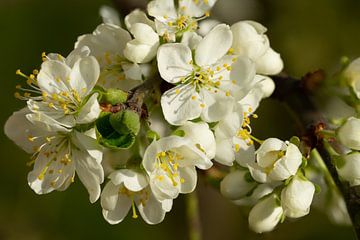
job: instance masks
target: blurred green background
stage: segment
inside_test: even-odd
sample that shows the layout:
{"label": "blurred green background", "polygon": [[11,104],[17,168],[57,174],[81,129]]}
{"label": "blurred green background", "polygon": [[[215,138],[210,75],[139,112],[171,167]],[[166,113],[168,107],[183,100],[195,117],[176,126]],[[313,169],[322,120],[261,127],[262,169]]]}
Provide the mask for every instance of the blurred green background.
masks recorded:
{"label": "blurred green background", "polygon": [[[183,197],[177,199],[172,210],[161,225],[148,226],[140,219],[134,220],[129,216],[122,224],[111,226],[102,219],[100,204],[90,204],[84,187],[77,181],[65,192],[55,192],[48,195],[38,196],[27,186],[26,176],[30,168],[25,165],[29,157],[5,137],[3,131],[0,131],[0,190],[0,240],[73,239],[187,239],[186,220]],[[219,0],[214,11],[214,16],[229,23],[245,19],[253,19],[259,21],[268,27],[272,47],[281,53],[285,63],[285,72],[298,77],[311,70],[322,68],[331,73],[335,71],[341,56],[346,55],[350,57],[360,56],[360,1],[356,0],[233,0]],[[0,125],[3,125],[12,112],[23,107],[26,103],[13,99],[14,86],[21,80],[15,74],[15,70],[20,68],[25,72],[29,72],[40,65],[42,52],[59,52],[65,55],[71,51],[78,35],[91,32],[102,21],[98,15],[98,8],[104,4],[112,4],[107,0],[64,0],[60,1],[38,0],[0,0],[0,54],[1,58],[0,97],[2,110],[0,114]],[[247,209],[236,207],[220,196],[218,192],[200,181],[199,188],[204,239],[280,239],[354,239],[351,228],[332,225],[323,213],[313,210],[309,216],[296,221],[287,221],[270,234],[258,235],[249,232],[247,225]],[[275,102],[268,100],[260,107],[259,136],[275,136],[286,138],[293,134],[292,123]],[[281,123],[281,130],[275,127]]]}

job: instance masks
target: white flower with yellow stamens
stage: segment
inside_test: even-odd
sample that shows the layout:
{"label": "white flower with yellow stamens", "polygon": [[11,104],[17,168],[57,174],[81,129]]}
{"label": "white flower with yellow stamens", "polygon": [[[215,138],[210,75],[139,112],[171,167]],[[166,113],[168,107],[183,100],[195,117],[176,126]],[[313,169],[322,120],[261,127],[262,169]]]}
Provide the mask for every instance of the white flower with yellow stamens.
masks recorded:
{"label": "white flower with yellow stamens", "polygon": [[84,124],[92,122],[99,116],[101,110],[97,100],[98,94],[89,95],[93,89],[99,77],[99,65],[95,58],[91,56],[85,56],[89,53],[87,48],[82,51],[71,53],[67,59],[58,54],[51,54],[45,58],[37,75],[31,74],[30,76],[26,76],[18,70],[17,74],[27,78],[27,82],[28,88],[17,86],[17,89],[25,92],[24,96],[16,96],[21,99],[28,100],[27,104],[31,112],[35,114],[40,113],[54,120],[51,124],[60,125],[67,128],[71,128],[78,124]]}
{"label": "white flower with yellow stamens", "polygon": [[149,186],[147,175],[137,171],[129,169],[122,169],[114,172],[109,175],[110,180],[105,186],[101,195],[101,205],[103,209],[103,217],[111,224],[116,224],[122,222],[132,207],[132,217],[137,218],[138,216],[135,208],[135,204],[140,214],[146,223],[151,224],[157,224],[163,221],[166,213],[171,210],[172,204],[172,199],[168,199],[163,201],[156,199]]}
{"label": "white flower with yellow stamens", "polygon": [[157,31],[159,35],[164,37],[168,41],[175,41],[176,35],[182,34],[188,31],[196,31],[198,27],[198,21],[203,19],[209,16],[209,12],[210,10],[216,2],[216,0],[179,0],[178,8],[175,7],[174,0],[154,0],[149,3],[147,7],[149,15],[154,17]]}
{"label": "white flower with yellow stamens", "polygon": [[302,162],[302,155],[298,147],[293,144],[288,142],[284,142],[278,139],[274,138],[269,138],[264,141],[256,152],[256,161],[248,165],[251,174],[253,178],[257,181],[261,183],[277,181],[283,181],[296,174]]}
{"label": "white flower with yellow stamens", "polygon": [[178,85],[164,93],[161,99],[161,104],[165,118],[170,124],[177,125],[183,125],[186,121],[201,117],[204,122],[215,122],[220,120],[225,116],[232,111],[232,107],[236,99],[240,99],[246,95],[250,89],[255,75],[255,68],[250,59],[227,55],[232,43],[232,34],[228,25],[222,24],[217,26],[197,44],[194,53],[194,59],[191,49],[187,45],[179,43],[173,43],[162,45],[159,49],[157,58],[159,71],[162,78],[167,82]]}
{"label": "white flower with yellow stamens", "polygon": [[34,164],[34,168],[28,175],[28,185],[38,194],[46,194],[56,190],[62,191],[67,189],[74,180],[75,172],[88,191],[90,196],[90,202],[94,202],[100,197],[100,185],[103,181],[104,176],[103,169],[101,165],[102,158],[102,154],[95,139],[83,133],[75,131],[71,132],[66,128],[61,125],[55,123],[53,119],[41,113],[34,114],[26,108],[14,113],[8,120],[5,125],[5,134],[19,146],[27,152],[33,154],[31,164]]}
{"label": "white flower with yellow stamens", "polygon": [[195,167],[202,169],[209,169],[212,165],[211,160],[206,156],[202,150],[194,146],[192,141],[183,137],[173,136],[168,136],[152,142],[145,151],[142,164],[150,177],[150,185],[153,192],[157,199],[161,201],[167,199],[175,199],[179,193],[190,193],[195,189],[197,181],[197,173]]}
{"label": "white flower with yellow stamens", "polygon": [[126,91],[142,83],[143,79],[142,69],[139,65],[132,62],[125,58],[124,51],[126,45],[131,39],[130,33],[119,26],[108,24],[100,24],[92,34],[87,34],[80,36],[75,44],[75,49],[86,46],[90,49],[91,55],[95,56],[100,65],[101,72],[99,80],[97,84],[106,88],[119,88]]}
{"label": "white flower with yellow stamens", "polygon": [[243,106],[239,103],[237,103],[234,108],[234,110],[218,123],[215,127],[216,148],[216,152],[215,161],[228,166],[231,166],[235,160],[243,167],[247,167],[247,165],[255,160],[255,149],[253,145],[254,138],[251,134],[253,129],[250,126],[250,117],[258,118],[257,114],[252,114],[253,110],[250,106],[246,111],[243,110]]}

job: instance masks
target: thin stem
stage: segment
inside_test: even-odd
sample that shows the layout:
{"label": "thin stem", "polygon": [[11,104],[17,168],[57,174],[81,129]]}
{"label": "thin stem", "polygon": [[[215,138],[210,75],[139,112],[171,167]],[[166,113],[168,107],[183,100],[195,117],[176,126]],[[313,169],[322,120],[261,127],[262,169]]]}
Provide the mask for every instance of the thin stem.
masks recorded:
{"label": "thin stem", "polygon": [[186,195],[186,210],[188,222],[189,235],[189,239],[192,240],[201,240],[202,238],[201,225],[199,207],[198,197],[196,191],[193,191],[195,192]]}

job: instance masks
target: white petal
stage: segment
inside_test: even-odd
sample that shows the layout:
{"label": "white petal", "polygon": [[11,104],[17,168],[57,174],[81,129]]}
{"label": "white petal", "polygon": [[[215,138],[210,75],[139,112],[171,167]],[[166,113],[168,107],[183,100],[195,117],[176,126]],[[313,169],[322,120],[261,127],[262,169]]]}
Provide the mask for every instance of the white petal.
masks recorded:
{"label": "white petal", "polygon": [[101,207],[105,210],[111,211],[115,209],[118,200],[119,192],[119,186],[115,185],[110,180],[105,186],[102,191],[101,196]]}
{"label": "white petal", "polygon": [[[154,195],[151,193],[149,193],[149,197],[145,203],[144,204],[141,202],[137,202],[137,207],[142,217],[146,223],[151,224],[157,224],[163,221],[165,216],[165,212],[162,207],[162,203],[156,199]],[[147,190],[150,191],[150,189]]]}
{"label": "white petal", "polygon": [[109,24],[118,25],[116,26],[121,26],[120,19],[120,17],[118,13],[114,8],[107,6],[101,6],[100,10],[99,11],[100,15],[102,18],[104,23]]}
{"label": "white petal", "polygon": [[158,44],[152,45],[144,44],[138,40],[136,39],[127,43],[126,47],[124,50],[124,56],[131,61],[135,63],[146,63],[151,61],[156,55]]}
{"label": "white petal", "polygon": [[68,80],[70,76],[71,70],[65,63],[58,61],[50,60],[46,60],[48,61],[43,62],[41,66],[41,69],[37,77],[38,85],[42,91],[46,92],[50,95],[54,93],[60,93],[58,92],[63,91],[67,92],[68,85],[67,80]]}
{"label": "white petal", "polygon": [[75,124],[75,120],[71,121],[71,125],[66,125],[68,126],[66,127],[60,122],[57,121],[42,113],[34,113],[30,114],[27,114],[26,117],[30,122],[34,124],[37,128],[42,129],[45,131],[52,132],[69,132],[72,130],[68,128],[67,127],[70,126],[74,126]]}
{"label": "white petal", "polygon": [[252,230],[258,233],[267,232],[272,231],[278,223],[280,220],[283,213],[283,209],[279,206],[278,206],[275,194],[274,194],[257,203],[251,210],[249,214],[249,225]]}
{"label": "white petal", "polygon": [[104,174],[103,169],[100,163],[99,163],[92,157],[88,154],[81,150],[73,149],[73,156],[76,167],[76,171],[80,180],[87,189],[89,196],[90,202],[92,203],[96,202],[100,195],[101,190],[100,185],[104,179]]}
{"label": "white petal", "polygon": [[241,166],[246,167],[250,164],[255,162],[255,149],[254,145],[250,145],[250,146],[243,140],[238,138],[234,138],[233,142],[234,140],[235,149],[238,149],[237,153],[236,151],[235,159],[237,163]]}
{"label": "white petal", "polygon": [[220,184],[220,188],[222,195],[231,200],[236,200],[245,197],[257,184],[254,182],[247,182],[246,178],[245,177],[248,172],[246,171],[237,170],[230,173],[222,180]]}
{"label": "white petal", "polygon": [[185,14],[192,17],[200,17],[202,16],[212,8],[216,2],[216,0],[210,0],[206,1],[202,0],[198,1],[190,0],[179,0],[179,9],[185,9],[183,10],[184,14]]}
{"label": "white petal", "polygon": [[99,64],[96,59],[95,57],[90,56],[88,57],[82,58],[77,61],[71,71],[70,78],[70,84],[72,88],[73,89],[77,91],[80,96],[86,96],[93,88],[98,80],[100,73],[100,69]]}
{"label": "white petal", "polygon": [[83,124],[90,123],[96,120],[98,117],[101,111],[101,109],[97,99],[98,95],[96,92],[95,94],[93,94],[87,102],[81,109],[79,114],[77,118],[77,123],[79,124]]}
{"label": "white petal", "polygon": [[191,139],[194,144],[199,144],[209,158],[211,159],[215,156],[216,150],[216,144],[215,140],[214,135],[207,124],[202,122],[196,123],[195,123],[188,121],[182,126],[178,129],[185,131],[185,135],[184,137]]}
{"label": "white petal", "polygon": [[184,78],[190,74],[193,70],[192,61],[192,55],[191,51],[189,47],[183,44],[177,43],[172,44],[165,44],[160,47],[158,51],[157,57],[158,63],[158,67],[161,77],[166,81],[170,83],[175,83],[180,82],[182,78]]}
{"label": "white petal", "polygon": [[155,31],[149,25],[142,23],[136,23],[132,25],[131,32],[133,34],[134,38],[140,41],[141,43],[151,45],[158,45],[159,41],[159,37]]}
{"label": "white petal", "polygon": [[114,210],[110,211],[108,211],[104,209],[103,210],[102,212],[105,219],[105,220],[111,224],[117,224],[121,222],[125,218],[129,211],[131,207],[132,202],[131,201],[127,196],[123,194],[119,194],[118,200],[116,206]]}
{"label": "white petal", "polygon": [[230,96],[229,96],[224,92],[211,87],[207,87],[205,88],[207,89],[203,88],[200,90],[200,95],[203,101],[204,107],[202,112],[201,115],[202,120],[206,122],[215,122],[219,121],[232,111],[234,103],[234,98]]}
{"label": "white petal", "polygon": [[200,37],[196,32],[185,32],[182,37],[181,42],[181,43],[186,45],[192,50],[196,49],[196,48],[202,39],[201,35]]}
{"label": "white petal", "polygon": [[198,32],[201,36],[205,36],[207,34],[216,26],[220,24],[221,23],[217,20],[213,19],[205,19],[199,23],[199,27]]}
{"label": "white petal", "polygon": [[202,104],[200,96],[196,91],[194,86],[190,84],[184,85],[180,84],[164,93],[161,99],[161,105],[165,119],[172,125],[180,125],[184,124],[187,120],[191,120],[195,119],[199,117],[202,111],[201,104]]}
{"label": "white petal", "polygon": [[237,112],[238,111],[234,111],[230,113],[217,124],[215,128],[215,134],[217,139],[221,138],[224,139],[229,139],[235,136],[240,128],[243,121],[243,114],[241,111]]}
{"label": "white petal", "polygon": [[227,138],[229,139],[216,139],[216,152],[215,161],[227,166],[232,166],[235,159],[235,152],[233,148],[233,143],[231,138]]}
{"label": "white petal", "polygon": [[[103,152],[96,139],[95,133],[95,129],[93,129],[83,133],[82,132],[74,131],[73,137],[72,138],[72,142],[79,147],[85,150],[93,158],[100,164],[102,161]],[[93,133],[93,137],[92,135],[88,133]]]}
{"label": "white petal", "polygon": [[19,111],[13,113],[6,122],[4,127],[4,131],[5,135],[9,138],[16,144],[28,153],[33,153],[39,147],[43,144],[43,139],[34,139],[34,141],[29,141],[28,137],[42,136],[47,135],[46,129],[38,128],[35,126],[26,118],[26,114],[30,112],[28,108],[24,108]]}
{"label": "white petal", "polygon": [[224,24],[221,24],[216,26],[213,30],[210,31],[198,45],[195,52],[195,60],[197,65],[201,66],[205,66],[213,64],[216,62],[226,54],[230,48],[232,43],[232,34],[230,30],[230,27]]}
{"label": "white petal", "polygon": [[231,30],[233,34],[233,40],[232,47],[236,54],[247,57],[254,61],[260,57],[265,54],[265,53],[269,48],[269,41],[266,35],[265,36],[266,28],[259,23],[252,21],[241,21],[231,26]]}
{"label": "white petal", "polygon": [[183,180],[183,183],[181,183],[180,190],[181,193],[185,193],[184,194],[193,192],[196,186],[197,182],[197,173],[195,167],[183,167],[185,168],[180,168],[179,173],[180,178],[184,179]]}
{"label": "white petal", "polygon": [[81,58],[88,57],[90,55],[90,51],[89,47],[85,46],[77,48],[76,48],[67,56],[65,61],[66,65],[72,68],[77,61]]}
{"label": "white petal", "polygon": [[114,172],[109,175],[109,177],[114,184],[117,185],[124,184],[125,187],[130,190],[134,192],[137,192],[145,188],[148,184],[148,182],[145,175],[139,172],[133,170],[127,169],[122,169]]}
{"label": "white petal", "polygon": [[248,168],[254,180],[260,183],[264,183],[268,182],[268,175],[260,168],[254,164],[255,165],[250,165],[249,163]]}
{"label": "white petal", "polygon": [[175,18],[177,17],[176,8],[175,10],[174,0],[155,0],[150,2],[149,3],[147,7],[147,8],[149,15],[154,17],[163,19],[164,17],[165,16],[173,18]]}
{"label": "white petal", "polygon": [[148,25],[152,28],[155,29],[155,25],[153,21],[152,21],[147,17],[146,13],[138,9],[136,9],[133,11],[125,17],[124,21],[127,28],[127,29],[131,30],[132,26],[137,23],[143,23]]}
{"label": "white petal", "polygon": [[273,49],[269,48],[265,53],[265,54],[260,57],[256,60],[256,69],[257,73],[267,75],[275,75],[281,72],[284,66],[284,65],[279,53],[275,52]]}

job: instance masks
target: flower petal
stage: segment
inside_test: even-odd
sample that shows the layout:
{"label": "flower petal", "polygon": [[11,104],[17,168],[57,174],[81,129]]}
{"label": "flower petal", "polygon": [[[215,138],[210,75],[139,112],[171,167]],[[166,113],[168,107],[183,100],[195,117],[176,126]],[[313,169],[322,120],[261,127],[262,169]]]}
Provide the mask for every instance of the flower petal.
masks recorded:
{"label": "flower petal", "polygon": [[78,60],[74,65],[74,66],[71,71],[70,78],[70,85],[72,89],[76,90],[78,94],[82,97],[87,96],[88,94],[93,88],[98,80],[100,73],[100,69],[99,64],[94,56],[90,56],[89,57],[85,57]]}
{"label": "flower petal", "polygon": [[165,17],[176,18],[177,16],[177,14],[174,3],[174,0],[155,0],[150,2],[149,3],[147,7],[147,8],[149,15],[159,19],[165,19]]}
{"label": "flower petal", "polygon": [[99,11],[100,15],[102,18],[104,23],[109,24],[118,25],[116,26],[121,26],[120,19],[120,17],[118,13],[114,8],[107,6],[101,6]]}
{"label": "flower petal", "polygon": [[[151,193],[149,193],[149,197],[145,203],[137,201],[137,207],[142,217],[146,223],[151,224],[157,224],[163,221],[165,216],[165,212],[162,207],[162,203],[156,199],[154,195]],[[152,191],[149,188],[148,191]]]}
{"label": "flower petal", "polygon": [[124,21],[127,28],[128,29],[132,31],[131,29],[134,24],[139,23],[143,23],[149,26],[154,29],[155,29],[155,25],[153,21],[152,21],[147,17],[146,13],[140,10],[140,9],[136,9],[133,11],[125,17]]}
{"label": "flower petal", "polygon": [[117,185],[124,184],[125,187],[130,190],[134,192],[137,192],[145,188],[148,184],[147,178],[144,174],[128,169],[121,169],[110,174],[109,177],[114,184]]}
{"label": "flower petal", "polygon": [[121,222],[125,218],[129,211],[131,207],[132,202],[130,198],[123,194],[119,194],[116,206],[113,211],[108,211],[104,209],[103,210],[102,212],[105,219],[108,223],[113,224],[117,224]]}
{"label": "flower petal", "polygon": [[98,93],[94,93],[96,94],[93,94],[84,106],[82,107],[80,112],[77,118],[77,124],[83,124],[90,123],[96,120],[98,117],[101,111],[101,109],[97,99],[98,95]]}
{"label": "flower petal", "polygon": [[281,72],[284,66],[284,65],[279,53],[275,52],[272,48],[269,48],[265,53],[265,54],[260,57],[256,60],[256,69],[257,73],[267,75],[275,75]]}
{"label": "flower petal", "polygon": [[195,167],[185,167],[179,169],[179,175],[183,182],[180,185],[180,193],[184,193],[184,194],[193,192],[196,186],[197,182],[197,173]]}
{"label": "flower petal", "polygon": [[226,54],[230,48],[232,43],[232,34],[229,26],[224,24],[218,25],[206,35],[198,45],[195,51],[195,60],[197,65],[201,66],[205,66],[213,64],[216,62]]}
{"label": "flower petal", "polygon": [[62,91],[68,92],[68,85],[67,80],[68,80],[70,76],[71,70],[65,63],[59,61],[53,60],[48,60],[44,62],[43,62],[41,66],[41,69],[37,77],[38,85],[42,91],[43,91],[50,95],[54,93],[56,94]]}
{"label": "flower petal", "polygon": [[184,9],[183,12],[186,15],[193,17],[201,17],[213,7],[216,2],[216,0],[210,0],[206,1],[202,0],[198,1],[190,0],[179,0],[179,9]]}
{"label": "flower petal", "polygon": [[195,119],[199,117],[202,111],[202,104],[200,96],[196,91],[194,86],[190,84],[184,85],[180,84],[164,93],[161,99],[161,105],[165,119],[172,125],[183,125],[186,121]]}
{"label": "flower petal", "polygon": [[173,43],[169,44],[165,44],[160,47],[158,51],[157,57],[158,63],[158,67],[161,77],[166,81],[170,83],[175,83],[180,82],[182,78],[184,78],[190,74],[193,70],[192,61],[192,55],[191,51],[189,47],[183,44],[179,43]]}
{"label": "flower petal", "polygon": [[202,112],[201,115],[202,120],[206,122],[215,122],[219,121],[229,114],[232,110],[235,102],[233,97],[229,96],[224,92],[219,90],[214,89],[216,88],[207,87],[206,89],[202,88],[200,91],[200,95],[203,101],[204,107]]}
{"label": "flower petal", "polygon": [[103,209],[110,211],[114,210],[117,204],[118,199],[119,195],[119,186],[115,185],[113,182],[109,181],[105,186],[102,191],[101,196],[101,205]]}

